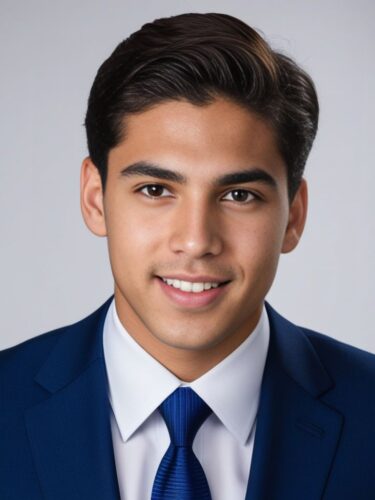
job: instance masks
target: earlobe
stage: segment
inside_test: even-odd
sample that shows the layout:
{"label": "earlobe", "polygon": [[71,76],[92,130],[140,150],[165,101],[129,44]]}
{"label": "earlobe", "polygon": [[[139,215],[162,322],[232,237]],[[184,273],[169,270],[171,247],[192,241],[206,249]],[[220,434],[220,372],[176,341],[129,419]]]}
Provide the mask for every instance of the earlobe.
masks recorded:
{"label": "earlobe", "polygon": [[98,236],[107,236],[104,212],[103,195],[102,185],[100,175],[97,168],[89,157],[88,157],[83,160],[81,168],[80,185],[80,201],[83,218],[89,230]]}
{"label": "earlobe", "polygon": [[303,232],[307,215],[308,197],[308,192],[306,180],[302,179],[301,183],[290,206],[288,223],[285,234],[282,249],[282,253],[287,253],[292,251],[297,245]]}

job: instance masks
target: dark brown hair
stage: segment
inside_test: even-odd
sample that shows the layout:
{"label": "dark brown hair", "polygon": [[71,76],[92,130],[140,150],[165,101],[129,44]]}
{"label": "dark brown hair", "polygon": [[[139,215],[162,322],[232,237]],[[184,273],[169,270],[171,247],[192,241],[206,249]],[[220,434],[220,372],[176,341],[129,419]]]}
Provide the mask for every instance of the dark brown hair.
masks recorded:
{"label": "dark brown hair", "polygon": [[100,67],[91,89],[85,122],[89,154],[99,171],[104,189],[106,181],[108,152],[125,138],[125,119],[127,115],[144,111],[154,105],[167,100],[186,100],[196,105],[207,105],[219,96],[229,97],[247,109],[258,114],[273,127],[279,150],[287,166],[289,199],[293,199],[302,177],[306,161],[317,131],[319,108],[316,91],[311,78],[291,58],[272,50],[266,41],[252,28],[240,20],[226,14],[212,13],[190,13],[159,19],[145,25],[118,45],[112,54]]}

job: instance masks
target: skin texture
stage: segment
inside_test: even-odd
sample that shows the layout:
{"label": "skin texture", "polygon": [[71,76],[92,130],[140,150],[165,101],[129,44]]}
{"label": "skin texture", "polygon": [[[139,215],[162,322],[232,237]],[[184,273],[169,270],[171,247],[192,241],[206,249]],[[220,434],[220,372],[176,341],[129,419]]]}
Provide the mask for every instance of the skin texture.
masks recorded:
{"label": "skin texture", "polygon": [[[115,283],[115,303],[120,320],[130,335],[149,353],[183,381],[192,381],[205,373],[234,350],[247,338],[258,322],[265,297],[274,279],[280,254],[295,249],[303,230],[307,209],[307,187],[304,179],[291,205],[288,200],[286,166],[278,151],[272,130],[263,120],[228,99],[219,98],[210,105],[196,106],[184,101],[167,101],[139,114],[127,117],[125,139],[109,153],[107,182],[104,195],[98,171],[89,157],[83,161],[81,173],[81,208],[86,225],[95,235],[107,237],[110,260]],[[161,289],[157,276],[174,276],[181,273],[188,275],[208,275],[231,281],[222,295],[206,306],[186,308],[171,301]],[[121,170],[138,161],[146,161],[182,174],[188,179],[184,184],[147,175],[123,176]],[[259,180],[219,187],[213,185],[213,179],[226,173],[257,168],[273,176],[275,187]],[[156,184],[163,188],[144,188]]]}

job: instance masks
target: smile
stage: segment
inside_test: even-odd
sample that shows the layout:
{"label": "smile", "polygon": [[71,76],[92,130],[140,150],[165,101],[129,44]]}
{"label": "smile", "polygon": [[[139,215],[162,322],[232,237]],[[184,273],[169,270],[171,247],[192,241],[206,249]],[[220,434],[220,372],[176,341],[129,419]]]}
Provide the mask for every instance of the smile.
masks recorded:
{"label": "smile", "polygon": [[175,279],[162,278],[164,282],[168,284],[168,285],[185,292],[199,293],[212,288],[218,288],[221,283],[215,282],[192,282]]}
{"label": "smile", "polygon": [[218,283],[220,282],[191,282],[169,278],[157,277],[156,281],[158,282],[163,293],[167,298],[171,302],[175,305],[190,309],[194,309],[209,306],[217,302],[220,298],[224,296],[228,289],[229,281]]}

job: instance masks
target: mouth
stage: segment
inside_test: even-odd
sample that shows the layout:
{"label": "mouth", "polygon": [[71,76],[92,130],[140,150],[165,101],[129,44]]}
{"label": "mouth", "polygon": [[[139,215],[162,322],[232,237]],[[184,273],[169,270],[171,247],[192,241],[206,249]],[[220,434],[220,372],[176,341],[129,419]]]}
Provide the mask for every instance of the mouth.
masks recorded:
{"label": "mouth", "polygon": [[215,280],[216,279],[208,280],[201,280],[191,281],[174,278],[168,278],[160,276],[156,276],[166,284],[174,288],[182,291],[186,293],[199,293],[220,287],[226,285],[230,280],[225,281]]}
{"label": "mouth", "polygon": [[218,301],[226,292],[231,281],[188,281],[172,278],[167,278],[159,276],[156,276],[157,281],[162,291],[169,301],[176,305],[185,307],[186,308],[199,308],[208,306]]}

